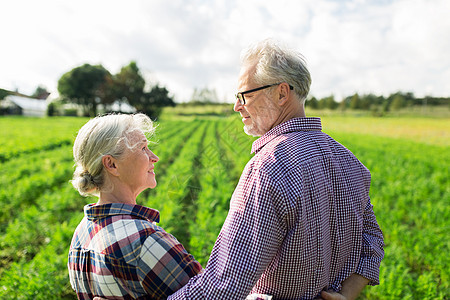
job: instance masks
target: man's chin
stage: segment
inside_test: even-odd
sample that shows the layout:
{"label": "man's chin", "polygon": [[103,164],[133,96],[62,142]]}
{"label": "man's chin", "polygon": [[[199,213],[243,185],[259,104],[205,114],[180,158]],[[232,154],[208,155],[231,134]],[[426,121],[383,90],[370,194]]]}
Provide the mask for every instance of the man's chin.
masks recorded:
{"label": "man's chin", "polygon": [[244,132],[248,135],[256,137],[263,135],[259,133],[258,133],[256,129],[255,129],[253,125],[244,125]]}

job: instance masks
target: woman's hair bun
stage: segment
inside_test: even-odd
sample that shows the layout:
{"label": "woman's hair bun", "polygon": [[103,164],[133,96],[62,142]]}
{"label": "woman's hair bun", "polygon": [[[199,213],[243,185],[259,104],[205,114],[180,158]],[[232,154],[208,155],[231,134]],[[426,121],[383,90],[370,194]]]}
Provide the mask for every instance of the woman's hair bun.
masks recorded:
{"label": "woman's hair bun", "polygon": [[71,182],[75,189],[77,189],[80,194],[84,196],[87,196],[93,194],[93,193],[98,187],[92,175],[86,170],[82,170],[82,168],[78,167],[74,173],[73,178]]}

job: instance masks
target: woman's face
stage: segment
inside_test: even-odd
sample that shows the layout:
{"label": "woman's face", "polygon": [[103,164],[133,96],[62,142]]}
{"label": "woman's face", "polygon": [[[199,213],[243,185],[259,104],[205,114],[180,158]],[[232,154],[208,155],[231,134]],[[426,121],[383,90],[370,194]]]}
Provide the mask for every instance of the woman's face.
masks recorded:
{"label": "woman's face", "polygon": [[154,169],[154,165],[159,159],[148,147],[148,142],[144,134],[139,130],[130,132],[128,137],[130,145],[138,145],[130,149],[126,147],[124,153],[121,158],[117,160],[117,166],[119,170],[119,179],[128,186],[135,196],[139,195],[144,190],[148,188],[155,188],[157,184]]}

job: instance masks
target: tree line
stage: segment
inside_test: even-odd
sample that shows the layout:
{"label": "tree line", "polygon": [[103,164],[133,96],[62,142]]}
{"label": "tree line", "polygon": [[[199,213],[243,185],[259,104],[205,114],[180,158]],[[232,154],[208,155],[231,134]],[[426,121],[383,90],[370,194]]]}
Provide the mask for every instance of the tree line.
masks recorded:
{"label": "tree line", "polygon": [[413,93],[409,92],[404,93],[402,92],[398,92],[391,94],[387,97],[374,95],[375,94],[366,94],[360,95],[356,93],[350,96],[343,98],[340,102],[336,101],[333,95],[319,99],[311,96],[306,102],[307,107],[313,109],[327,109],[336,110],[334,109],[346,110],[346,109],[371,111],[375,114],[382,114],[390,111],[394,111],[413,106],[438,106],[438,105],[442,106],[446,105],[450,108],[450,97],[436,97],[426,96],[422,98],[416,98]]}
{"label": "tree line", "polygon": [[162,87],[157,84],[146,90],[147,84],[134,60],[126,66],[122,67],[118,73],[113,75],[101,65],[93,65],[87,64],[77,67],[62,75],[58,82],[57,88],[61,98],[66,102],[76,103],[82,107],[84,116],[97,116],[97,111],[100,104],[107,108],[116,101],[129,104],[137,110],[155,118],[159,115],[163,106],[176,106],[166,87]]}
{"label": "tree line", "polygon": [[[58,82],[58,91],[62,103],[74,103],[80,106],[85,116],[96,116],[100,104],[104,111],[110,111],[113,103],[126,103],[138,110],[154,118],[158,117],[164,106],[175,106],[175,102],[166,88],[157,84],[149,87],[141,73],[135,61],[131,61],[128,65],[124,66],[117,74],[112,74],[101,65],[95,65],[85,64],[75,68],[62,75]],[[386,97],[372,94],[355,94],[346,97],[339,101],[332,95],[319,99],[311,95],[306,102],[306,106],[311,109],[347,110],[345,109],[370,111],[375,115],[382,115],[387,112],[415,106],[447,106],[450,110],[450,97],[438,97],[426,96],[422,98],[415,97],[413,93],[409,92],[404,93],[399,91]],[[195,88],[189,104],[220,104],[215,90],[206,88],[200,89]],[[31,97],[45,98],[48,94],[45,88],[39,86]],[[0,89],[0,101],[9,94],[21,94],[19,93]],[[55,103],[50,103],[48,109],[48,115],[53,115],[55,110]]]}
{"label": "tree line", "polygon": [[[96,116],[100,105],[103,107],[103,111],[108,112],[112,112],[112,105],[115,103],[121,104],[125,103],[135,108],[137,112],[142,112],[154,118],[157,117],[165,106],[175,106],[175,103],[168,90],[158,84],[149,87],[141,73],[135,61],[131,61],[128,65],[124,66],[117,74],[112,74],[105,68],[101,65],[96,65],[84,64],[69,71],[62,75],[58,82],[57,87],[60,97],[56,102],[49,103],[47,114],[51,116],[56,114],[57,107],[61,104],[73,103],[80,107],[84,116],[88,116],[92,117]],[[38,86],[31,98],[45,99],[49,94],[44,87]],[[22,94],[17,91],[9,91],[4,89],[0,89],[0,101],[9,95],[16,95],[26,97],[30,97]]]}

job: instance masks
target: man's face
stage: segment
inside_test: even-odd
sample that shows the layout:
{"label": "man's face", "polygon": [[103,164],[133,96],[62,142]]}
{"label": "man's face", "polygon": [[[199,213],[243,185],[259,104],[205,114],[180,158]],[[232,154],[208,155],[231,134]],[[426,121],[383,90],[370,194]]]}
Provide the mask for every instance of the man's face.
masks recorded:
{"label": "man's face", "polygon": [[[261,90],[245,94],[246,105],[242,105],[237,99],[234,108],[235,111],[240,113],[244,126],[244,130],[246,134],[254,136],[260,136],[264,134],[272,128],[280,113],[280,107],[276,105],[275,99],[273,99],[275,86],[265,90]],[[238,91],[241,92],[251,90],[260,86],[253,81],[253,75],[255,72],[256,64],[244,66],[241,69],[238,81]]]}

